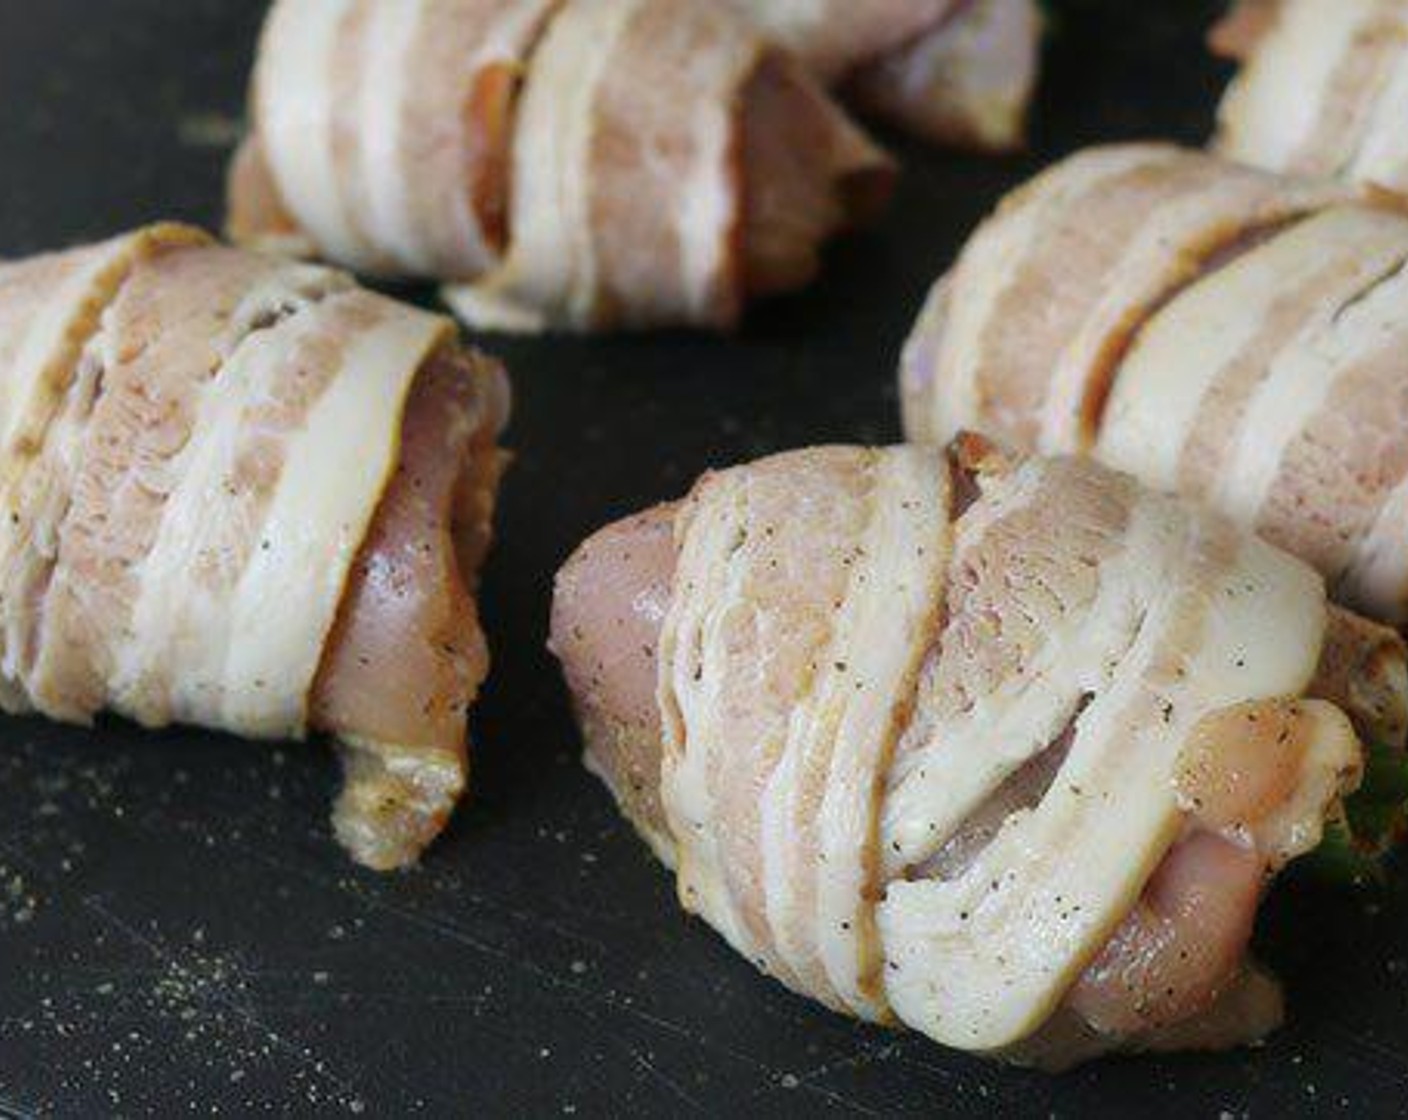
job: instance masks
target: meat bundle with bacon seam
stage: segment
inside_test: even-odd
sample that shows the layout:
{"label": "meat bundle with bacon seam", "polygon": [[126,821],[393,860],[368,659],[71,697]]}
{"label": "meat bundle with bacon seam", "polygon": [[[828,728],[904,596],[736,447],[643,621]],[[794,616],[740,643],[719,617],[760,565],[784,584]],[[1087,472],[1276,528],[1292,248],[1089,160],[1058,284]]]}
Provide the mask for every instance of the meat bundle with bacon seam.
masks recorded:
{"label": "meat bundle with bacon seam", "polygon": [[252,90],[253,130],[231,169],[229,230],[237,242],[319,256],[367,274],[445,280],[448,302],[472,325],[513,329],[567,328],[584,331],[680,324],[725,329],[736,324],[748,300],[801,287],[815,277],[823,242],[878,210],[888,194],[895,167],[788,54],[769,45],[745,18],[717,0],[277,0],[265,24]]}
{"label": "meat bundle with bacon seam", "polygon": [[1153,485],[1210,503],[1321,570],[1337,600],[1385,623],[1408,623],[1408,235],[1402,212],[1365,205],[1346,187],[1286,179],[1166,145],[1125,145],[1086,151],[1064,161],[1009,197],[971,239],[952,271],[937,284],[907,346],[901,379],[909,437],[943,442],[962,430],[983,432],[1012,446],[1054,453],[1088,453]]}
{"label": "meat bundle with bacon seam", "polygon": [[1025,139],[1027,114],[1038,75],[1044,21],[1036,0],[734,0],[773,40],[793,50],[820,78],[838,89],[844,99],[878,117],[931,141],[999,151],[1020,147]]}
{"label": "meat bundle with bacon seam", "polygon": [[458,346],[452,322],[366,292],[341,273],[229,249],[187,226],[157,225],[95,245],[0,266],[0,701],[6,710],[85,724],[106,709],[152,727],[189,723],[253,738],[296,738],[315,731],[334,736],[344,755],[346,780],[334,814],[337,836],[357,861],[382,870],[411,862],[442,828],[468,782],[466,718],[489,664],[473,596],[488,540],[502,458],[496,443],[508,409],[507,382],[497,365]]}
{"label": "meat bundle with bacon seam", "polygon": [[1353,724],[1403,745],[1404,647],[1393,633],[1327,606],[1322,580],[1307,566],[1211,513],[1153,493],[1087,459],[1011,460],[972,438],[952,449],[831,447],[800,451],[707,475],[687,498],[605,528],[582,546],[559,574],[551,633],[587,740],[588,760],[657,855],[677,872],[680,900],[769,975],[838,1011],[915,1028],[949,1046],[1057,1067],[1112,1049],[1223,1047],[1260,1039],[1282,1019],[1279,987],[1246,952],[1258,904],[1270,876],[1337,826],[1364,764]]}
{"label": "meat bundle with bacon seam", "polygon": [[1283,173],[1350,179],[1400,196],[1408,195],[1408,15],[1406,0],[1242,0],[1215,32],[1214,45],[1224,53],[1243,58],[1243,66],[1221,103],[1216,149],[1225,156]]}

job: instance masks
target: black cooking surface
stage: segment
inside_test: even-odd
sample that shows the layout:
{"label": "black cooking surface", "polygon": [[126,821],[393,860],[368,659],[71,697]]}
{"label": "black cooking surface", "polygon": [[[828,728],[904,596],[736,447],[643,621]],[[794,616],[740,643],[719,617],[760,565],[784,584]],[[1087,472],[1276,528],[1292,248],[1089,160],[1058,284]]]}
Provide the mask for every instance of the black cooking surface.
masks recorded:
{"label": "black cooking surface", "polygon": [[[668,335],[612,340],[488,341],[514,371],[518,408],[510,439],[518,451],[483,599],[497,665],[475,722],[477,795],[418,873],[383,878],[352,869],[325,827],[337,767],[318,746],[271,748],[193,732],[147,735],[114,723],[87,732],[20,720],[0,722],[0,1114],[129,1115],[267,1111],[492,1115],[929,1113],[946,1115],[1173,1116],[1395,1115],[1408,1109],[1408,892],[1401,872],[1384,889],[1351,895],[1303,879],[1284,882],[1263,916],[1261,950],[1289,985],[1292,1025],[1258,1053],[1105,1062],[1053,1080],[949,1053],[922,1039],[856,1025],[785,993],[676,908],[670,883],[583,769],[555,666],[543,649],[552,572],[581,537],[610,518],[681,491],[701,469],[803,444],[897,438],[893,366],[925,288],[999,194],[1057,155],[1101,139],[1170,135],[1194,143],[1204,136],[1226,71],[1203,55],[1200,36],[1216,2],[1093,0],[1062,5],[1032,154],[998,162],[898,144],[908,172],[886,224],[833,253],[827,280],[803,296],[760,310],[737,340]],[[109,233],[160,216],[218,223],[223,160],[236,129],[261,4],[244,0],[0,0],[0,255],[15,256]]]}

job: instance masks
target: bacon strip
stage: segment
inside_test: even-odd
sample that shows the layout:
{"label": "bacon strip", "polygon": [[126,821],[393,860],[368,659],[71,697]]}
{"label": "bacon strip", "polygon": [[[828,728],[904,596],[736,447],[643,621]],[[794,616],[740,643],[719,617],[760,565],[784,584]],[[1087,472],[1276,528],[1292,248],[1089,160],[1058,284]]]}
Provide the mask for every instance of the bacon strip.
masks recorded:
{"label": "bacon strip", "polygon": [[785,455],[705,477],[684,504],[663,506],[598,533],[562,570],[555,595],[552,648],[562,660],[588,740],[589,761],[679,879],[680,898],[772,976],[829,1006],[871,1019],[898,1019],[949,1045],[1054,1065],[1109,1048],[1252,1041],[1279,1021],[1279,999],[1246,961],[1246,938],[1265,876],[1316,843],[1321,823],[1358,779],[1361,756],[1348,720],[1331,702],[1279,698],[1358,693],[1355,712],[1370,714],[1382,647],[1376,629],[1327,619],[1322,586],[1309,569],[1231,527],[1084,462],[1028,461],[960,452],[957,471],[937,451],[827,448]]}
{"label": "bacon strip", "polygon": [[[108,709],[155,727],[180,721],[265,739],[328,730],[372,757],[393,758],[409,782],[433,761],[436,791],[405,814],[394,839],[374,822],[347,842],[359,860],[382,868],[410,861],[439,829],[465,784],[464,717],[487,665],[469,591],[483,548],[498,470],[494,441],[505,417],[500,373],[454,348],[449,322],[359,290],[344,275],[223,248],[194,231],[159,226],[100,246],[0,269],[0,319],[14,324],[0,370],[14,442],[4,461],[0,586],[8,707],[81,723]],[[414,679],[379,670],[380,691],[347,667],[392,660]],[[344,801],[361,799],[373,776],[353,765]]]}

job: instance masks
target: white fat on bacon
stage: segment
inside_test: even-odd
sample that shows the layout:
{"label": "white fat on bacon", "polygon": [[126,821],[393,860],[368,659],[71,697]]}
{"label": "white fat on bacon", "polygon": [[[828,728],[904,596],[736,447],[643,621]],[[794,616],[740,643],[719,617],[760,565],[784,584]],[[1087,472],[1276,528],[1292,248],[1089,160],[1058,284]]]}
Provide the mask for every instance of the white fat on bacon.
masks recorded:
{"label": "white fat on bacon", "polygon": [[[951,1046],[1056,1066],[1109,1048],[1227,1045],[1258,1039],[1279,1022],[1280,997],[1247,957],[1247,937],[1265,878],[1311,846],[1361,772],[1359,741],[1334,700],[1354,692],[1405,698],[1401,642],[1386,654],[1380,631],[1327,612],[1322,584],[1309,568],[1210,515],[1139,489],[1130,479],[1075,460],[1011,462],[987,452],[834,447],[787,454],[705,477],[687,500],[615,524],[588,541],[559,574],[552,631],[588,742],[588,760],[678,879],[681,900],[769,974],[836,1009],[878,1021],[899,1021]],[[1398,686],[1384,684],[1383,659],[1393,661]]]}
{"label": "white fat on bacon", "polygon": [[266,22],[253,84],[254,129],[231,167],[229,229],[237,242],[317,256],[372,274],[442,280],[446,300],[467,322],[493,330],[596,329],[682,324],[721,328],[735,324],[747,299],[810,282],[822,242],[872,213],[889,188],[893,165],[796,64],[770,45],[747,21],[721,4],[678,0],[278,0]]}
{"label": "white fat on bacon", "polygon": [[944,440],[963,430],[979,431],[1020,449],[1090,454],[1155,486],[1207,501],[1322,571],[1336,599],[1381,621],[1400,624],[1408,613],[1408,393],[1399,356],[1408,340],[1408,220],[1394,208],[1373,208],[1348,187],[1286,179],[1168,146],[1126,145],[1080,152],[1014,193],[978,231],[952,270],[938,282],[906,346],[901,373],[906,430],[913,439]]}
{"label": "white fat on bacon", "polygon": [[[158,226],[104,244],[0,268],[0,320],[10,327],[0,359],[0,391],[9,403],[0,490],[0,614],[6,706],[81,723],[108,709],[152,727],[185,722],[258,738],[290,738],[325,729],[364,751],[429,768],[437,795],[396,819],[401,832],[341,829],[358,859],[378,867],[407,863],[434,836],[465,785],[464,715],[487,665],[470,595],[498,471],[494,439],[505,418],[501,373],[455,349],[450,323],[361,290],[340,273],[227,249],[189,228]],[[411,700],[424,711],[399,723],[326,718],[350,686],[342,660],[391,665],[433,646],[457,671],[426,675]],[[442,563],[420,575],[419,593],[454,598],[453,618],[394,611],[368,594],[369,580],[408,549]],[[381,817],[390,816],[389,786],[366,766],[351,769],[344,807],[362,786],[382,791]],[[399,514],[407,474],[426,492],[417,519]],[[383,623],[349,629],[347,615]],[[449,722],[434,719],[441,704],[456,710]]]}
{"label": "white fat on bacon", "polygon": [[1243,3],[1226,23],[1218,42],[1245,61],[1221,104],[1216,148],[1225,156],[1285,173],[1345,178],[1400,195],[1408,193],[1408,141],[1400,124],[1408,112],[1408,4],[1401,0],[1264,0],[1258,5]]}

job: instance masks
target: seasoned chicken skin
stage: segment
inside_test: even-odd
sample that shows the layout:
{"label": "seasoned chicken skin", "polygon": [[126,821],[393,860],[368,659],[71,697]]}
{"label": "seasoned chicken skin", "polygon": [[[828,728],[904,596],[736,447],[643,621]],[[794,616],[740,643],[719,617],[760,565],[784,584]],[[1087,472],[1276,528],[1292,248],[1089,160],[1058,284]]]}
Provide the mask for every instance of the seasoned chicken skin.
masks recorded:
{"label": "seasoned chicken skin", "polygon": [[906,349],[901,376],[908,436],[941,442],[963,430],[983,432],[1013,447],[1056,453],[1090,453],[1151,485],[1209,502],[1321,570],[1337,600],[1382,622],[1408,622],[1408,379],[1402,358],[1408,335],[1408,222],[1398,210],[1370,207],[1347,186],[1279,178],[1198,153],[1160,145],[1126,145],[1079,152],[1010,196],[972,238],[953,270],[937,284]]}
{"label": "seasoned chicken skin", "polygon": [[1227,1046],[1262,1038],[1281,1020],[1279,989],[1248,958],[1247,943],[1265,882],[1287,862],[1313,847],[1362,772],[1361,750],[1349,715],[1332,701],[1372,658],[1377,629],[1361,630],[1327,607],[1322,582],[1309,568],[1212,515],[1142,490],[1132,480],[1080,459],[1012,461],[971,440],[952,450],[829,448],[795,452],[706,476],[684,502],[661,506],[600,531],[559,572],[551,632],[587,741],[587,760],[655,851],[677,873],[680,899],[768,974],[835,1009],[877,1021],[904,1023],[954,1047],[1057,1067],[1114,1048]]}
{"label": "seasoned chicken skin", "polygon": [[748,298],[796,288],[812,279],[822,243],[876,211],[888,194],[894,166],[802,69],[727,5],[699,0],[277,0],[265,25],[252,91],[254,129],[230,169],[229,229],[239,243],[321,257],[366,273],[447,281],[446,299],[470,323],[490,328],[599,330],[679,324],[728,329],[738,321]]}
{"label": "seasoned chicken skin", "polygon": [[0,695],[7,709],[85,723],[106,709],[154,727],[181,721],[261,739],[329,731],[348,751],[348,780],[338,809],[338,834],[357,860],[380,869],[410,863],[438,832],[467,785],[466,716],[488,665],[471,595],[488,539],[500,463],[495,441],[506,419],[507,382],[493,363],[457,348],[451,323],[363,291],[342,274],[228,249],[183,226],[155,226],[97,245],[0,266],[0,384],[5,430],[0,449]]}

